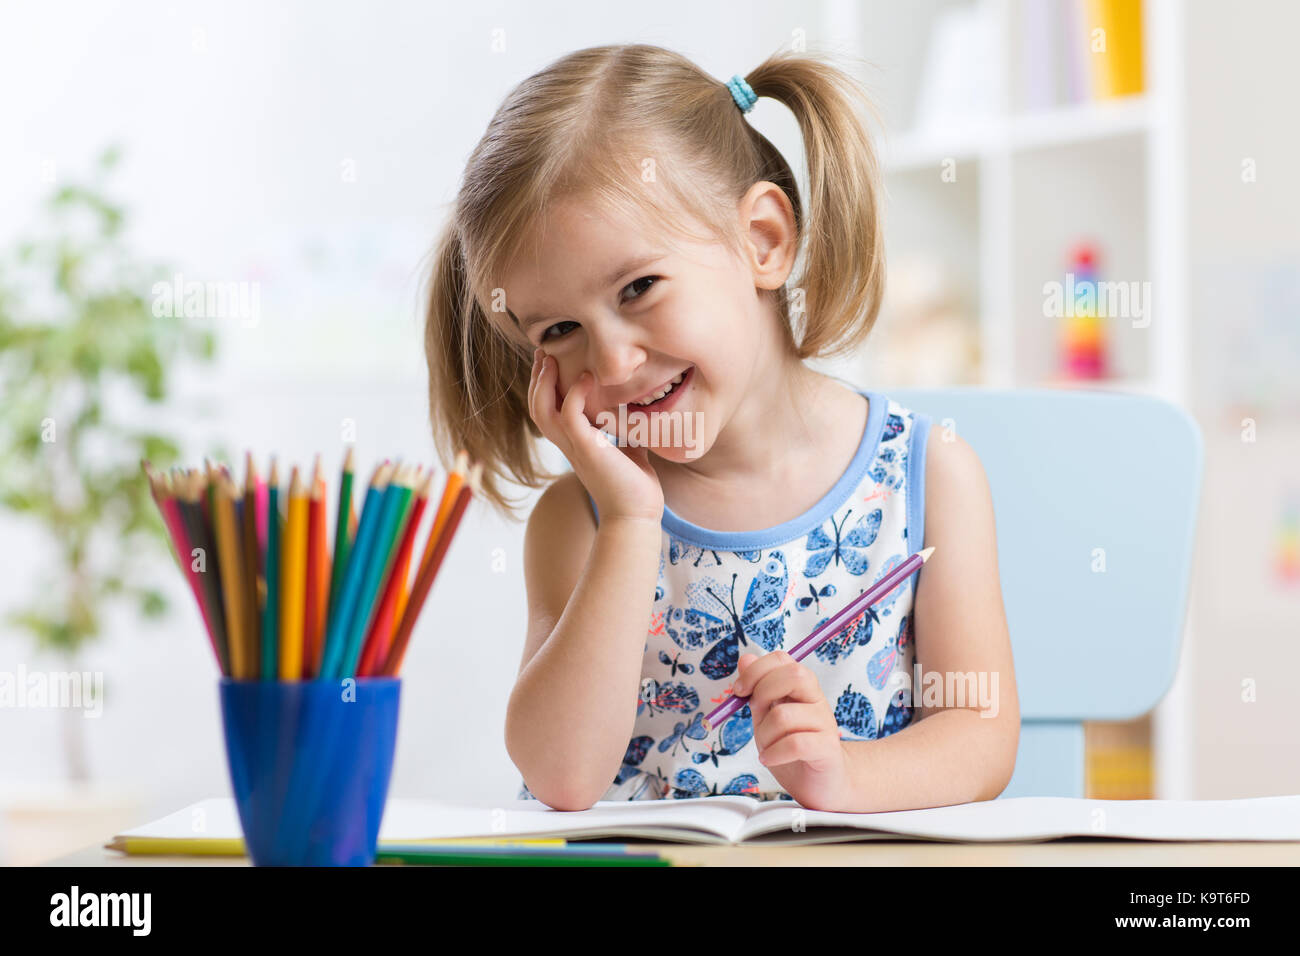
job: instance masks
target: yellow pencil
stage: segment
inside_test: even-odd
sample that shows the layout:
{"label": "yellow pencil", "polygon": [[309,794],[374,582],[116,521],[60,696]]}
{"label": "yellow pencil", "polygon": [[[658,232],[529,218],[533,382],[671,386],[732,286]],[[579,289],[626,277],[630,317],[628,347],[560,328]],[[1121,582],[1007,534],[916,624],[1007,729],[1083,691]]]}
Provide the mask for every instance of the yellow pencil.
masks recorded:
{"label": "yellow pencil", "polygon": [[305,572],[307,537],[308,501],[296,466],[292,470],[289,495],[289,504],[281,562],[281,621],[279,655],[281,680],[298,680],[302,679],[305,596]]}
{"label": "yellow pencil", "polygon": [[229,644],[231,675],[234,680],[246,680],[250,674],[244,604],[244,579],[241,540],[237,528],[235,514],[235,503],[238,493],[234,483],[228,475],[220,474],[217,478],[215,501],[215,526],[226,621],[229,634]]}

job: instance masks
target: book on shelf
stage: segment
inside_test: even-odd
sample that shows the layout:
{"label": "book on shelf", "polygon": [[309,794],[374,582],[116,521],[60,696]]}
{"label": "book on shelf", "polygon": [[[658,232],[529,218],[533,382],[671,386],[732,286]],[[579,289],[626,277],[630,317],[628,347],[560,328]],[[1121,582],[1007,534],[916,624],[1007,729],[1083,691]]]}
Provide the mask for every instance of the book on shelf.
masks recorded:
{"label": "book on shelf", "polygon": [[1019,51],[1017,83],[1021,108],[1032,111],[1140,94],[1144,91],[1143,8],[1141,0],[1023,0],[1019,7],[1017,47]]}

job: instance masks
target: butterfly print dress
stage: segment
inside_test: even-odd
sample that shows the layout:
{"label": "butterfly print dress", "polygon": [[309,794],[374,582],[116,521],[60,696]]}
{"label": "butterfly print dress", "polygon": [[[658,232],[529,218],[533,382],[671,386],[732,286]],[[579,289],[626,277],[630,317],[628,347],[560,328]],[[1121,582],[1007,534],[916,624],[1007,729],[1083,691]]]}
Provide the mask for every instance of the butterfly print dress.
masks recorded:
{"label": "butterfly print dress", "polygon": [[[827,495],[803,515],[763,531],[719,532],[688,523],[665,506],[658,578],[641,671],[634,729],[621,766],[602,800],[680,799],[723,794],[748,794],[760,800],[793,799],[759,761],[749,706],[708,732],[702,719],[727,697],[740,654],[790,650],[820,624],[923,546],[924,452],[931,420],[875,392],[861,391],[869,401],[868,420],[852,463]],[[801,662],[814,672],[839,726],[841,740],[870,740],[893,734],[911,723],[914,649],[912,611],[918,572]],[[518,797],[533,797],[522,782]]]}

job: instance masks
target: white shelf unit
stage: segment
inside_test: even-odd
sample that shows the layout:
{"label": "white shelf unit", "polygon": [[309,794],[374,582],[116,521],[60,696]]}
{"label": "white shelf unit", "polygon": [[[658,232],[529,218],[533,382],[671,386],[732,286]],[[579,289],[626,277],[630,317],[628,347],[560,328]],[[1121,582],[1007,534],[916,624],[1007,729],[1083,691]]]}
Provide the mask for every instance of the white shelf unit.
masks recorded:
{"label": "white shelf unit", "polygon": [[[965,297],[977,323],[981,354],[980,383],[994,388],[1060,386],[1122,390],[1156,396],[1187,408],[1187,342],[1186,137],[1184,127],[1184,11],[1179,0],[1146,0],[1143,4],[1143,93],[1025,112],[1012,99],[1022,0],[976,0],[909,4],[907,18],[878,0],[864,4],[833,0],[825,7],[827,35],[838,41],[856,37],[853,52],[883,66],[881,74],[865,79],[902,118],[901,128],[886,129],[881,147],[886,193],[886,241],[891,263],[910,250],[938,259]],[[1144,320],[1110,318],[1106,324],[1113,378],[1075,383],[1054,378],[1058,320],[1043,318],[1043,283],[1066,273],[1065,254],[1073,239],[1095,238],[1103,252],[1098,278],[1150,283],[1151,297]],[[991,96],[988,112],[945,124],[940,131],[907,131],[916,76],[908,66],[941,11],[972,4],[993,21],[992,40],[982,59]],[[1191,618],[1175,683],[1153,714],[1154,797],[1189,798],[1192,778],[1189,715],[1185,675],[1191,667]]]}

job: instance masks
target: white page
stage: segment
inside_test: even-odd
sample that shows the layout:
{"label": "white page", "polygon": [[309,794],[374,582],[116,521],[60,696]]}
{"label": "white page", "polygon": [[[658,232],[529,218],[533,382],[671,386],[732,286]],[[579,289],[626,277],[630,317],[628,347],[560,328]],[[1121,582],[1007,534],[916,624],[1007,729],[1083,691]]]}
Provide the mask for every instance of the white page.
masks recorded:
{"label": "white page", "polygon": [[[756,809],[742,832],[746,838],[764,834],[790,833],[781,842],[817,841],[817,826],[856,827],[905,836],[970,842],[1042,840],[1076,836],[1198,841],[1300,840],[1300,794],[1230,800],[1104,800],[1057,797],[1019,797],[925,809],[861,814],[803,810],[801,818],[789,807],[764,806]],[[806,833],[798,833],[798,822],[807,827]]]}
{"label": "white page", "polygon": [[[475,837],[498,838],[509,836],[646,836],[652,839],[672,837],[690,842],[734,842],[755,802],[745,796],[718,796],[666,801],[599,801],[589,810],[570,812],[555,810],[534,800],[507,800],[493,806],[456,805],[425,799],[389,799],[379,831],[379,841],[392,842]],[[176,839],[242,839],[242,831],[232,797],[207,799],[149,824],[122,831],[120,835]]]}
{"label": "white page", "polygon": [[635,836],[656,839],[680,839],[689,842],[728,843],[737,841],[755,800],[742,796],[721,796],[668,800],[630,801],[598,801],[592,808],[580,811],[557,811],[535,800],[504,801],[495,807],[457,805],[426,800],[390,800],[380,829],[380,839],[396,842],[408,839],[499,837],[515,835],[584,837]]}
{"label": "white page", "polygon": [[[1071,836],[1086,836],[1162,840],[1300,840],[1300,794],[1221,801],[1104,800],[1052,797],[1008,798],[956,806],[866,814],[834,813],[805,809],[786,801],[757,804],[749,797],[725,796],[663,801],[601,801],[587,811],[561,812],[531,800],[502,801],[497,807],[455,805],[420,799],[389,800],[378,837],[387,843],[444,838],[523,836],[622,836],[709,843],[738,841],[747,836],[771,834],[782,843],[880,839],[883,835],[972,842],[1045,840]],[[149,824],[124,831],[119,835],[187,839],[242,838],[242,833],[232,798],[210,798]],[[802,809],[804,832],[797,831],[795,811]]]}

